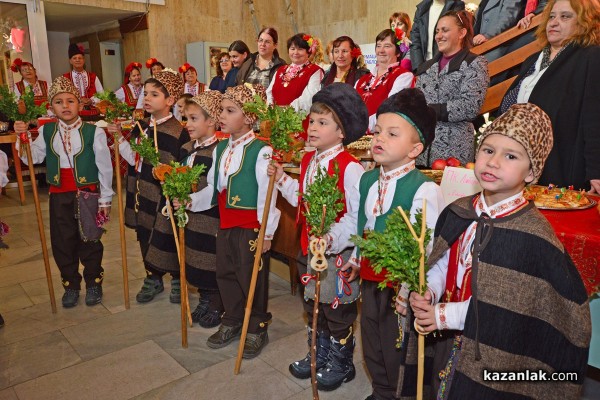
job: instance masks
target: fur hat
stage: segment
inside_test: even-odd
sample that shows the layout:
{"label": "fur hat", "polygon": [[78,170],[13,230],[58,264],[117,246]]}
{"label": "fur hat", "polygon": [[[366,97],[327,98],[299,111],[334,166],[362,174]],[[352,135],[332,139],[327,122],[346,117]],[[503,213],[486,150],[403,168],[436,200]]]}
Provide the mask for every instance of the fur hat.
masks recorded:
{"label": "fur hat", "polygon": [[241,108],[245,116],[251,120],[251,124],[254,124],[258,118],[256,114],[248,112],[242,107],[246,103],[253,102],[255,94],[259,96],[266,102],[266,93],[265,89],[262,85],[245,83],[245,84],[227,88],[226,92],[224,93],[223,98],[232,101]]}
{"label": "fur hat", "polygon": [[428,106],[424,94],[420,89],[414,88],[406,88],[386,99],[380,106],[377,111],[377,116],[386,113],[394,113],[400,116],[406,120],[417,130],[421,142],[426,147],[432,143],[435,137],[435,129],[437,121],[436,112],[432,107]]}
{"label": "fur hat", "polygon": [[205,111],[215,122],[219,121],[220,114],[222,110],[222,103],[223,95],[219,91],[215,90],[211,90],[199,94],[199,95],[193,97],[188,101],[195,103]]}
{"label": "fur hat", "polygon": [[69,59],[73,57],[75,55],[80,54],[83,56],[85,56],[83,47],[75,43],[73,43],[69,45],[68,51]]}
{"label": "fur hat", "polygon": [[524,147],[529,158],[534,177],[532,184],[537,182],[543,170],[545,162],[553,146],[553,134],[551,121],[547,114],[539,107],[530,103],[514,104],[503,114],[492,122],[483,133],[480,143],[483,144],[487,137],[494,134],[498,134],[506,136],[516,141]]}
{"label": "fur hat", "polygon": [[169,69],[165,69],[154,74],[153,78],[160,82],[165,88],[170,96],[173,96],[177,101],[182,94],[184,89],[184,85],[182,77],[174,71]]}
{"label": "fur hat", "polygon": [[52,83],[48,92],[48,99],[51,104],[53,99],[57,94],[64,93],[72,93],[80,103],[81,101],[80,93],[74,85],[71,80],[63,76],[58,76]]}
{"label": "fur hat", "polygon": [[367,132],[369,117],[367,107],[358,93],[352,86],[345,83],[338,82],[330,84],[315,94],[312,100],[313,103],[322,103],[332,109],[342,124],[341,128],[344,135],[343,144],[347,145],[361,138]]}

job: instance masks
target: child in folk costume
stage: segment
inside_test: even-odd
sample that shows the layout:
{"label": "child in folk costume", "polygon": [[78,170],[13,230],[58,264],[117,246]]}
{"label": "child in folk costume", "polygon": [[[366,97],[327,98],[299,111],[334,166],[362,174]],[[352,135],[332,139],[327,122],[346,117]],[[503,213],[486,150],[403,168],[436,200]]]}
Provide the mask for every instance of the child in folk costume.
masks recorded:
{"label": "child in folk costume", "polygon": [[197,70],[193,66],[188,63],[186,63],[179,67],[179,72],[182,73],[185,84],[184,93],[188,93],[192,95],[192,96],[196,96],[201,93],[205,91],[205,84],[198,81],[197,78]]}
{"label": "child in folk costume", "polygon": [[[57,123],[48,123],[39,128],[39,135],[31,145],[32,160],[28,160],[21,150],[20,156],[23,161],[37,164],[46,161],[47,181],[50,186],[49,206],[51,243],[53,255],[60,272],[65,292],[62,298],[62,305],[66,308],[77,306],[82,277],[79,271],[79,262],[84,266],[83,277],[86,284],[86,296],[85,301],[88,306],[100,303],[102,298],[102,284],[104,272],[102,267],[103,247],[101,240],[84,242],[80,236],[78,221],[75,217],[78,191],[100,192],[99,211],[107,218],[110,213],[112,195],[112,177],[113,171],[105,131],[90,124],[83,123],[78,114],[81,105],[79,92],[69,79],[61,76],[55,79],[48,93],[51,109],[58,119]],[[15,122],[15,132],[20,133],[26,132],[28,126],[24,121]]]}
{"label": "child in folk costume", "polygon": [[[352,87],[343,83],[334,83],[315,94],[309,117],[308,142],[316,151],[305,153],[301,165],[300,180],[293,179],[284,173],[280,165],[270,167],[270,173],[275,173],[278,189],[290,204],[298,207],[298,222],[301,226],[301,247],[303,256],[307,256],[309,239],[308,230],[304,216],[304,203],[298,193],[310,192],[310,185],[314,180],[319,169],[325,170],[330,175],[338,175],[338,190],[344,194],[345,208],[338,214],[337,223],[347,211],[346,219],[351,218],[354,223],[333,225],[326,236],[328,265],[326,272],[321,274],[320,302],[317,324],[317,379],[319,388],[323,390],[334,390],[344,382],[352,380],[356,374],[353,362],[354,339],[353,326],[357,316],[357,300],[360,294],[359,281],[356,274],[350,275],[351,271],[339,270],[352,254],[350,240],[358,211],[358,182],[365,169],[344,147],[363,136],[368,124],[368,113],[363,101]],[[308,315],[308,343],[310,349],[311,341],[315,283],[313,279],[307,282],[304,294],[304,308]],[[306,357],[289,365],[289,371],[298,379],[307,379],[312,375],[310,350]]]}
{"label": "child in folk costume", "polygon": [[[164,64],[163,64],[155,58],[150,58],[146,60],[145,64],[146,68],[150,70],[150,76],[154,78],[154,74],[161,71],[165,69],[165,68]],[[144,101],[144,97],[143,95],[139,97],[138,96],[138,101],[136,107],[134,108],[139,109],[143,109]]]}
{"label": "child in folk costume", "polygon": [[[188,212],[189,220],[185,227],[186,275],[188,282],[197,288],[200,296],[200,302],[192,314],[192,320],[205,328],[217,327],[221,322],[221,316],[223,308],[216,277],[216,238],[219,225],[219,207],[214,207],[205,211],[199,212]],[[213,166],[212,156],[218,142],[215,133],[221,110],[222,93],[216,91],[207,91],[186,101],[185,112],[187,119],[186,127],[192,140],[180,149],[180,162],[184,165],[193,166],[203,164],[206,168],[199,181],[198,190],[207,187],[208,170]]]}
{"label": "child in folk costume", "polygon": [[[267,171],[272,153],[271,147],[256,138],[252,128],[257,119],[256,115],[243,110],[243,104],[254,101],[255,94],[265,99],[264,87],[250,84],[228,88],[223,96],[220,124],[222,131],[230,134],[230,138],[219,143],[212,154],[214,162],[207,176],[208,186],[199,192],[192,194],[190,210],[196,212],[206,210],[218,204],[220,216],[220,228],[217,235],[217,282],[221,293],[225,311],[219,330],[208,339],[207,344],[210,348],[223,348],[240,336],[251,278],[257,241],[266,198],[269,179]],[[262,267],[258,274],[255,296],[243,354],[244,358],[255,358],[268,342],[267,327],[272,315],[267,312],[268,294],[269,255],[263,254]],[[265,233],[263,253],[269,252],[272,239],[280,218],[280,212],[275,206],[276,194],[274,190]]]}
{"label": "child in folk costume", "polygon": [[[80,95],[82,105],[85,107],[94,107],[92,106],[100,100],[94,97],[95,94],[104,90],[100,81],[96,74],[85,70],[85,58],[83,46],[82,47],[74,43],[69,45],[68,51],[69,61],[72,67],[71,71],[64,74],[63,76],[71,81],[77,89]],[[93,114],[97,113],[94,109]]]}
{"label": "child in folk costume", "polygon": [[115,92],[116,97],[121,101],[126,103],[129,107],[136,108],[140,97],[143,97],[143,85],[141,73],[142,66],[141,63],[135,62],[131,62],[125,69],[124,84],[117,90]]}
{"label": "child in folk costume", "polygon": [[[441,188],[415,168],[415,159],[432,143],[435,133],[435,111],[427,105],[423,93],[417,89],[405,89],[383,101],[378,110],[371,150],[375,161],[380,167],[363,174],[359,184],[360,200],[356,234],[363,235],[366,230],[384,231],[388,217],[399,205],[410,215],[411,223],[415,222],[415,213],[423,207],[423,200],[426,199],[426,225],[433,229],[444,204]],[[395,399],[403,356],[402,351],[396,348],[398,334],[399,318],[394,309],[395,290],[390,285],[381,291],[377,285],[385,279],[386,269],[377,275],[364,257],[360,262],[362,306],[361,313],[361,331],[364,359],[372,381],[373,394],[368,399]],[[401,396],[414,396],[416,392],[416,375],[401,382],[402,391]],[[397,294],[403,305],[402,314],[406,312],[408,290],[403,286]],[[358,268],[359,249],[355,247],[356,255],[350,262],[353,268]]]}
{"label": "child in folk costume", "polygon": [[[537,182],[553,144],[551,120],[538,106],[526,103],[514,105],[485,130],[476,156],[475,175],[483,189],[481,193],[457,200],[443,211],[436,226],[433,251],[428,261],[431,267],[427,273],[428,289],[424,297],[412,292],[410,301],[417,322],[427,332],[441,330],[441,339],[436,342],[433,375],[433,386],[439,398],[458,399],[480,398],[491,399],[579,399],[586,371],[591,331],[590,311],[585,289],[578,271],[548,222],[535,206],[522,196],[525,185]],[[485,379],[486,372],[527,371],[532,373],[575,372],[578,376],[570,381],[542,382],[523,381],[497,382]]]}
{"label": "child in folk costume", "polygon": [[[174,237],[170,221],[161,213],[167,202],[162,192],[161,183],[154,178],[151,164],[134,153],[126,140],[120,139],[119,150],[132,167],[128,171],[125,223],[136,230],[147,275],[140,291],[136,296],[136,300],[141,303],[148,302],[164,290],[163,277],[167,272],[173,276],[169,300],[173,303],[180,303],[179,265]],[[146,80],[144,90],[144,109],[152,116],[140,121],[142,133],[136,125],[131,134],[133,140],[139,139],[142,135],[151,138],[158,151],[160,163],[165,164],[178,160],[181,146],[190,140],[187,132],[173,116],[170,110],[183,91],[183,83],[181,77],[172,70],[164,70],[154,74],[154,78]],[[119,128],[109,125],[109,132],[113,132]]]}

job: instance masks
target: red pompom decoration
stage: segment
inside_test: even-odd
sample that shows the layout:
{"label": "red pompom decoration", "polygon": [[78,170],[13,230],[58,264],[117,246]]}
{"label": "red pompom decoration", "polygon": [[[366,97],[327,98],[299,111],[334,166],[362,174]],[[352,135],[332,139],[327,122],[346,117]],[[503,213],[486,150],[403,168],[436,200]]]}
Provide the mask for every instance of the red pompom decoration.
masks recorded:
{"label": "red pompom decoration", "polygon": [[146,61],[145,66],[146,64],[146,68],[150,69],[154,63],[155,64],[159,62],[158,61],[156,58],[150,58]]}

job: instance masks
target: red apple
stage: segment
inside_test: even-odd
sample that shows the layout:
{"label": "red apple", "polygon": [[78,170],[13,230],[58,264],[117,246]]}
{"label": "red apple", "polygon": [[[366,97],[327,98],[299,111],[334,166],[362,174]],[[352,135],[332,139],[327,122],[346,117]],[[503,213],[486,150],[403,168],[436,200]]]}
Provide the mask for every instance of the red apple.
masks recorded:
{"label": "red apple", "polygon": [[468,163],[464,166],[468,169],[474,170],[475,168],[475,164],[474,162],[470,162]]}
{"label": "red apple", "polygon": [[437,159],[432,163],[431,168],[434,170],[444,170],[448,165],[445,159]]}
{"label": "red apple", "polygon": [[446,159],[446,161],[447,165],[451,167],[459,167],[461,164],[461,162],[457,159],[453,157],[450,157]]}

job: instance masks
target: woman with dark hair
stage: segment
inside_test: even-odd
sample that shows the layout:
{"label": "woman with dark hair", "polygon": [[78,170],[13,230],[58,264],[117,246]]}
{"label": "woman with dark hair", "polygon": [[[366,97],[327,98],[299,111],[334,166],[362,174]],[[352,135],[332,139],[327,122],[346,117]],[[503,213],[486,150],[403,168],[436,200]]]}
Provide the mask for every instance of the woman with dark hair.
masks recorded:
{"label": "woman with dark hair", "polygon": [[209,87],[210,90],[217,90],[224,94],[227,82],[227,77],[231,72],[232,68],[232,64],[229,53],[225,52],[221,52],[218,57],[218,62],[216,68],[217,74],[211,81]]}
{"label": "woman with dark hair", "polygon": [[[315,51],[317,45],[315,40],[311,35],[300,33],[289,38],[287,42],[288,52],[292,64],[281,66],[277,71],[266,92],[268,103],[282,106],[286,105],[290,105],[297,111],[303,111],[308,113],[312,104],[312,98],[320,89],[323,76],[323,71],[318,65],[314,64],[309,61],[309,55]],[[305,131],[308,126],[308,117],[304,124]]]}
{"label": "woman with dark hair", "polygon": [[142,64],[138,62],[132,62],[125,67],[124,81],[123,85],[118,89],[115,92],[116,97],[121,101],[126,103],[130,107],[136,107],[139,98],[142,97],[143,85],[141,74]]}
{"label": "woman with dark hair", "polygon": [[257,38],[258,52],[250,55],[241,66],[236,77],[236,84],[239,85],[244,83],[259,84],[268,87],[274,76],[277,69],[286,63],[279,57],[277,49],[278,41],[278,35],[276,30],[271,27],[266,27],[261,30]]}
{"label": "woman with dark hair", "polygon": [[362,54],[359,46],[348,36],[341,36],[333,41],[332,47],[333,59],[333,63],[330,68],[325,74],[321,83],[323,88],[334,82],[343,82],[353,86],[364,75],[369,73],[368,69],[359,67],[359,58]]}
{"label": "woman with dark hair", "polygon": [[424,92],[428,105],[436,109],[437,119],[434,142],[417,160],[417,165],[430,166],[434,160],[455,157],[463,164],[473,161],[474,157],[475,142],[473,121],[478,115],[484,100],[489,82],[487,60],[470,52],[473,35],[472,16],[468,11],[448,11],[441,16],[436,25],[435,38],[439,51],[432,59],[422,64],[416,71],[416,87]]}
{"label": "woman with dark hair", "polygon": [[571,185],[578,189],[586,189],[600,194],[600,80],[597,75],[600,70],[600,0],[577,1],[573,0],[550,0],[543,13],[542,21],[537,29],[536,35],[539,42],[544,46],[541,52],[536,53],[523,62],[520,73],[505,95],[499,111],[504,112],[513,104],[529,102],[535,104],[548,114],[552,123],[554,142],[554,146],[547,159],[539,183],[545,185],[552,183],[563,187]]}
{"label": "woman with dark hair", "polygon": [[394,30],[389,29],[385,29],[376,36],[376,54],[377,64],[374,73],[371,72],[361,77],[356,84],[356,88],[366,105],[369,113],[369,131],[373,130],[376,120],[376,112],[379,106],[384,100],[403,89],[412,87],[414,77],[412,73],[401,66],[400,61],[408,49],[404,49],[404,44],[401,38],[397,37]]}
{"label": "woman with dark hair", "polygon": [[225,81],[225,88],[230,87],[236,86],[236,80],[238,72],[242,65],[250,55],[251,53],[246,43],[240,40],[236,40],[229,45],[228,51],[230,60],[232,64],[232,68],[227,75]]}

